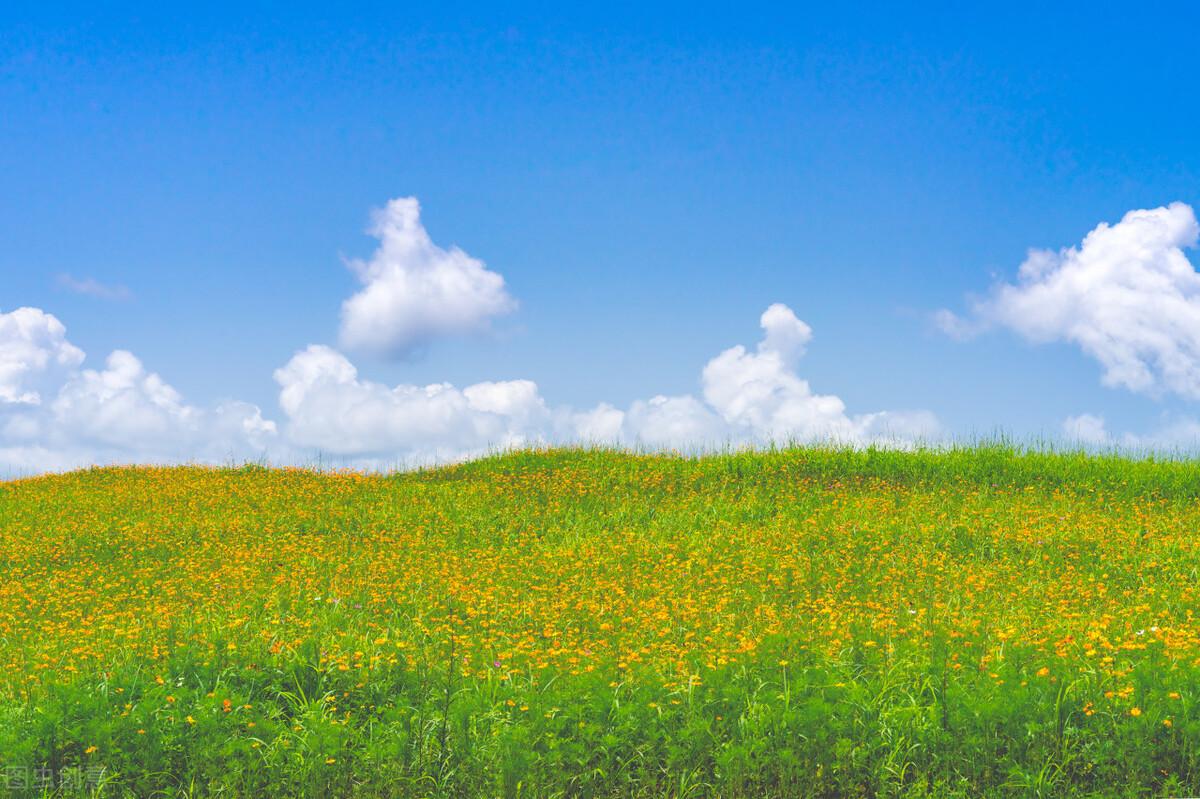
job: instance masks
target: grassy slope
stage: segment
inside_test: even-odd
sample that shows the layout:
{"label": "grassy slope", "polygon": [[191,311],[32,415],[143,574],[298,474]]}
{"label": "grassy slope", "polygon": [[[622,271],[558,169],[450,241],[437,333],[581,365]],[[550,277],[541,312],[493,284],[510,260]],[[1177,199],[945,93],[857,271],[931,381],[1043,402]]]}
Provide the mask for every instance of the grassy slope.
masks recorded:
{"label": "grassy slope", "polygon": [[587,451],[521,452],[441,470],[386,477],[249,469],[104,469],[0,484],[0,767],[38,769],[102,784],[102,794],[365,795],[995,795],[1200,793],[1200,641],[1196,630],[1200,464],[1032,453],[984,447],[936,453],[802,449],[687,459]]}

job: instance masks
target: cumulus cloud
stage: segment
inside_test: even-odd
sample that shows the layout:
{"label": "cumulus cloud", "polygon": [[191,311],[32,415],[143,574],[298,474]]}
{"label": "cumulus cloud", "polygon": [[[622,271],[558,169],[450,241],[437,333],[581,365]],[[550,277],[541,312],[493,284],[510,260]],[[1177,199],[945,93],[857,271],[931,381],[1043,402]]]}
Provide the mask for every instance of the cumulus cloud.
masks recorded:
{"label": "cumulus cloud", "polygon": [[264,420],[258,408],[244,403],[226,403],[209,410],[187,404],[178,392],[155,373],[148,372],[134,354],[118,350],[109,355],[102,370],[84,370],[74,375],[63,385],[51,407],[52,432],[64,441],[105,451],[122,452],[154,460],[192,457],[203,459],[226,457],[234,452],[263,451],[276,433],[274,423]]}
{"label": "cumulus cloud", "polygon": [[[100,367],[83,368],[85,354],[67,339],[65,327],[53,316],[33,307],[0,314],[0,470],[39,470],[115,462],[233,461],[264,457],[274,462],[310,463],[322,456],[351,466],[378,467],[459,460],[493,450],[537,444],[582,443],[696,451],[714,447],[821,440],[855,444],[935,439],[941,432],[935,416],[926,411],[850,414],[839,396],[815,392],[796,370],[813,337],[812,329],[783,304],[773,304],[761,314],[762,337],[755,347],[734,346],[716,355],[701,369],[698,394],[654,395],[620,408],[604,402],[586,409],[550,406],[532,380],[485,381],[460,388],[446,383],[389,386],[363,377],[348,357],[330,346],[308,345],[274,373],[284,425],[281,430],[254,405],[234,401],[204,408],[187,402],[176,389],[127,350],[113,351]],[[364,285],[342,307],[341,343],[347,349],[401,356],[437,336],[477,330],[516,306],[500,276],[460,249],[435,246],[422,225],[417,200],[402,197],[376,213],[371,231],[380,244],[370,259],[348,264]],[[58,281],[66,289],[116,299],[122,293],[96,282],[63,276]]]}
{"label": "cumulus cloud", "polygon": [[534,383],[524,380],[476,384],[460,390],[448,384],[387,386],[360,378],[354,365],[343,355],[327,346],[313,345],[298,353],[273,375],[280,388],[280,406],[289,421],[288,434],[296,446],[344,457],[384,461],[413,460],[429,461],[453,459],[481,453],[490,447],[509,447],[540,440],[549,428],[549,414]]}
{"label": "cumulus cloud", "polygon": [[369,232],[379,240],[379,246],[369,260],[350,260],[349,265],[364,287],[343,303],[340,336],[344,348],[395,357],[405,356],[437,336],[466,333],[484,329],[492,318],[514,311],[517,302],[508,294],[503,277],[457,247],[444,249],[434,244],[420,221],[420,207],[415,197],[394,199],[376,213]]}
{"label": "cumulus cloud", "polygon": [[0,404],[18,404],[37,405],[42,402],[42,393],[47,385],[51,385],[64,373],[78,366],[84,360],[84,352],[66,340],[66,327],[55,317],[37,308],[23,307],[8,313],[0,313]]}
{"label": "cumulus cloud", "polygon": [[274,423],[263,418],[257,406],[230,401],[210,409],[187,404],[177,391],[128,352],[119,350],[109,355],[102,369],[81,369],[85,354],[66,339],[66,329],[56,318],[39,309],[23,308],[0,314],[0,468],[22,471],[69,468],[96,463],[130,462],[233,461],[281,453]]}
{"label": "cumulus cloud", "polygon": [[828,440],[850,443],[862,443],[892,439],[935,438],[941,431],[935,417],[927,411],[905,412],[883,412],[849,415],[843,401],[838,396],[813,393],[808,382],[796,372],[797,364],[812,336],[812,329],[783,304],[773,304],[762,315],[759,322],[765,334],[753,353],[740,345],[728,349],[709,361],[702,371],[703,396],[706,402],[720,417],[726,428],[726,435],[731,441],[774,442]]}
{"label": "cumulus cloud", "polygon": [[937,421],[930,412],[849,414],[838,396],[815,393],[795,371],[813,331],[784,305],[772,305],[760,318],[763,334],[756,347],[733,346],[710,360],[700,373],[700,394],[657,395],[622,408],[603,403],[584,410],[549,406],[532,380],[481,382],[459,388],[446,383],[389,386],[363,378],[348,357],[327,346],[311,345],[274,372],[285,427],[282,431],[255,406],[234,401],[204,408],[187,402],[175,388],[126,350],[113,351],[99,368],[83,368],[84,353],[68,341],[65,328],[55,318],[35,308],[0,314],[3,401],[0,405],[0,466],[10,471],[58,469],[97,463],[267,460],[310,464],[321,457],[368,468],[459,460],[502,448],[549,443],[585,443],[696,451],[718,446],[827,440],[854,443],[930,440],[940,435]]}
{"label": "cumulus cloud", "polygon": [[1115,225],[1104,223],[1092,230],[1078,246],[1055,251],[1033,250],[1021,266],[1015,283],[1002,283],[973,305],[971,317],[964,319],[944,310],[935,319],[948,334],[964,338],[992,325],[1006,327],[1034,342],[1066,341],[1076,345],[1102,365],[1104,385],[1152,394],[1173,392],[1189,399],[1200,399],[1200,277],[1184,251],[1197,245],[1200,229],[1192,208],[1180,202],[1162,208],[1130,211]]}
{"label": "cumulus cloud", "polygon": [[695,450],[724,445],[825,440],[854,443],[930,440],[941,434],[936,418],[928,412],[849,414],[837,396],[816,394],[794,370],[812,336],[812,330],[784,304],[769,307],[760,319],[764,337],[753,351],[737,345],[712,358],[701,373],[702,395],[658,396],[633,402],[625,411],[605,403],[583,411],[549,407],[532,381],[520,380],[477,384],[458,389],[448,384],[388,386],[363,379],[346,356],[328,347],[313,345],[298,353],[275,373],[290,443],[296,447],[374,463],[445,460],[471,456],[491,449],[531,444],[579,442]]}
{"label": "cumulus cloud", "polygon": [[856,438],[855,421],[846,416],[844,403],[837,396],[813,394],[808,383],[796,374],[794,367],[811,337],[811,329],[783,304],[774,304],[763,313],[759,320],[765,335],[753,353],[738,345],[723,352],[705,366],[702,376],[704,398],[733,429],[743,431],[750,436],[774,439],[791,436],[802,439],[825,437],[848,439]]}

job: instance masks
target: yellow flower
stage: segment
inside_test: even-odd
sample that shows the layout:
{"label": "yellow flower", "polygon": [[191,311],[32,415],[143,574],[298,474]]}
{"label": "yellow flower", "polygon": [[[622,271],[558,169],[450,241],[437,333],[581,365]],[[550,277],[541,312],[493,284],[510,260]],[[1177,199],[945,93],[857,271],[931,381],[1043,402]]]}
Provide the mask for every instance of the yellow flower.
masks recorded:
{"label": "yellow flower", "polygon": [[89,755],[94,753],[94,752],[98,751],[98,746],[92,745],[85,750],[85,754]]}
{"label": "yellow flower", "polygon": [[1130,709],[1130,715],[1135,717],[1139,716],[1143,713],[1140,708],[1136,706]]}
{"label": "yellow flower", "polygon": [[1050,671],[1048,667],[1044,666],[1036,672],[1038,677],[1045,677],[1049,675]]}

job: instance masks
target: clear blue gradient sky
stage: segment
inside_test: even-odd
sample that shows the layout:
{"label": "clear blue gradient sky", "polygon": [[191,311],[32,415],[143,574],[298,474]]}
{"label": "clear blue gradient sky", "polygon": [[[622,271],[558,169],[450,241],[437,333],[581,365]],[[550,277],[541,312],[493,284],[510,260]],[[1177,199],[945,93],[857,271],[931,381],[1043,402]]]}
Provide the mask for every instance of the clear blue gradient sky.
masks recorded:
{"label": "clear blue gradient sky", "polygon": [[[408,360],[355,356],[360,376],[389,384],[531,379],[548,403],[580,407],[697,391],[700,368],[725,347],[759,340],[758,317],[771,302],[786,303],[814,332],[798,371],[817,392],[838,394],[853,411],[928,408],[954,436],[1006,430],[1018,436],[1057,435],[1065,416],[1100,413],[1113,431],[1148,432],[1167,419],[1193,415],[1195,399],[1101,386],[1101,366],[1070,343],[1035,344],[1001,327],[963,342],[942,334],[931,319],[940,307],[961,311],[996,280],[1012,281],[1029,248],[1077,246],[1087,232],[1134,209],[1200,202],[1200,51],[1194,43],[1200,15],[1193,4],[858,4],[612,5],[590,10],[567,4],[384,4],[365,6],[211,4],[202,9],[157,5],[7,3],[0,16],[0,312],[31,305],[59,317],[94,369],[114,349],[129,349],[194,404],[244,399],[279,417],[274,371],[308,343],[337,345],[339,307],[359,287],[343,259],[370,257],[369,213],[396,196],[416,196],[433,242],[458,246],[503,276],[520,309],[493,322],[491,334],[440,338]],[[60,274],[127,288],[131,298],[113,300],[65,289]]]}

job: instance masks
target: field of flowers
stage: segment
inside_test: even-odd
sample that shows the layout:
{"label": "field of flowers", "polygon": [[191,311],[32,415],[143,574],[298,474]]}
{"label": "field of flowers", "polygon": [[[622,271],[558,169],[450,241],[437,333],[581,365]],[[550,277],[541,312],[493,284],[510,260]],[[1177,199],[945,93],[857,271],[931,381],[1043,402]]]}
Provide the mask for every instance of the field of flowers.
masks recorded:
{"label": "field of flowers", "polygon": [[807,448],[690,458],[579,450],[513,453],[446,469],[378,476],[260,468],[110,468],[0,483],[0,795],[199,796],[1128,796],[1200,794],[1200,465],[980,447],[936,453]]}

